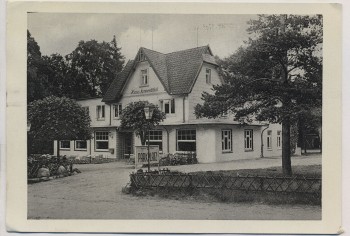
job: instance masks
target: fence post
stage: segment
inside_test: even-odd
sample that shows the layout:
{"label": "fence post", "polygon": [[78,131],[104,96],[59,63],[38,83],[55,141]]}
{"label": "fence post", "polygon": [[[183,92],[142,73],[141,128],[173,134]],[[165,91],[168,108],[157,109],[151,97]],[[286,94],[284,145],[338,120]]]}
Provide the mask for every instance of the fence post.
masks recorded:
{"label": "fence post", "polygon": [[260,177],[260,190],[263,191],[264,179],[263,177]]}
{"label": "fence post", "polygon": [[190,174],[188,174],[189,178],[189,183],[188,187],[191,188],[193,187],[193,181],[192,183],[193,179],[192,181],[192,175]]}

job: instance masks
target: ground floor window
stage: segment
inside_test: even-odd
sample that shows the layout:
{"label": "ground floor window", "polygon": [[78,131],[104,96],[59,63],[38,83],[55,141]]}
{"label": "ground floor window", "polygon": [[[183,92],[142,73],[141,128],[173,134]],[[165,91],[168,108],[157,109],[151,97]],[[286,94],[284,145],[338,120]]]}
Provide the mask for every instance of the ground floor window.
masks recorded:
{"label": "ground floor window", "polygon": [[196,151],[196,130],[177,130],[177,151]]}
{"label": "ground floor window", "polygon": [[[162,143],[162,130],[150,130],[149,137],[150,141],[149,144],[152,145],[158,145],[159,147],[159,151],[162,151],[163,150]],[[148,145],[148,140],[147,138],[146,145]]]}
{"label": "ground floor window", "polygon": [[96,132],[95,133],[95,147],[96,151],[108,151],[109,146],[108,135],[109,137],[108,131],[98,131]]}
{"label": "ground floor window", "polygon": [[253,130],[249,129],[245,130],[244,131],[244,139],[245,143],[244,141],[245,150],[250,151],[248,150],[253,150]]}
{"label": "ground floor window", "polygon": [[75,150],[87,150],[87,141],[85,140],[76,140],[75,143]]}
{"label": "ground floor window", "polygon": [[60,141],[60,149],[70,149],[70,141],[68,140],[64,140]]}
{"label": "ground floor window", "polygon": [[277,131],[277,148],[281,148],[282,143],[281,140],[282,139],[281,135],[281,131]]}
{"label": "ground floor window", "polygon": [[232,150],[232,131],[230,130],[222,130],[222,151],[225,152],[231,152]]}
{"label": "ground floor window", "polygon": [[269,130],[267,132],[267,149],[272,149],[272,132],[273,131]]}

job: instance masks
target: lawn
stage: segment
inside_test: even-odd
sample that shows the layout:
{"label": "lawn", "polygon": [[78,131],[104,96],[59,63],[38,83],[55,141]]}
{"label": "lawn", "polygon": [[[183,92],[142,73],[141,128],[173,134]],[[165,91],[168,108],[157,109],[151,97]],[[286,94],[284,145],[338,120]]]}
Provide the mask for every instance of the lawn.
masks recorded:
{"label": "lawn", "polygon": [[[249,169],[233,170],[211,171],[203,171],[195,172],[193,173],[200,174],[204,174],[208,172],[212,174],[231,175],[236,175],[245,176],[250,175],[257,176],[284,176],[283,172],[281,167],[270,167],[272,168],[254,169]],[[301,176],[310,177],[321,178],[322,176],[322,166],[320,165],[312,165],[308,166],[292,166],[293,176]]]}

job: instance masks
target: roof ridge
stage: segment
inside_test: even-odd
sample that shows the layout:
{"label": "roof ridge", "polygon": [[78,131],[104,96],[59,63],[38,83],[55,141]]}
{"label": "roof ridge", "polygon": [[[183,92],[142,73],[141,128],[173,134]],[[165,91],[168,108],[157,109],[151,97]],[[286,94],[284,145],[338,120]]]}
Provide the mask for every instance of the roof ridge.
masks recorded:
{"label": "roof ridge", "polygon": [[197,47],[186,49],[181,50],[168,53],[165,53],[165,55],[169,55],[170,54],[182,52],[195,49],[203,48],[207,48],[209,46],[208,45]]}
{"label": "roof ridge", "polygon": [[143,47],[140,48],[143,49],[144,49],[152,51],[158,53],[165,55],[166,55],[166,54],[155,50]]}

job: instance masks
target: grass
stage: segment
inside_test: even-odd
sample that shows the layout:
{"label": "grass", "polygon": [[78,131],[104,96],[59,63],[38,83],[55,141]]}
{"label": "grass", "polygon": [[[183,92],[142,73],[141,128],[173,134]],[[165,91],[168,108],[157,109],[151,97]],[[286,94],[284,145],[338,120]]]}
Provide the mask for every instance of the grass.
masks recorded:
{"label": "grass", "polygon": [[[298,204],[317,205],[321,205],[321,197],[314,196],[313,194],[292,193],[272,192],[261,192],[221,189],[204,189],[182,188],[155,188],[153,189],[132,189],[128,192],[137,196],[148,196],[157,197],[180,200],[190,200],[210,202],[215,201],[223,202],[248,203],[254,202],[255,203],[259,203],[279,205],[293,205]],[[274,168],[258,169],[228,170],[229,171],[210,171],[194,172],[197,174],[206,175],[204,174],[237,175],[244,176],[248,175],[269,176],[283,176],[283,172],[281,167],[272,167]],[[321,165],[313,165],[311,166],[293,166],[293,176],[301,176],[316,178],[321,178]]]}
{"label": "grass", "polygon": [[[284,176],[283,174],[282,167],[270,167],[272,168],[258,169],[246,169],[236,170],[214,171],[208,171],[212,174],[231,175],[239,175],[243,176],[252,175],[257,176],[255,175],[262,176]],[[321,178],[322,176],[322,170],[321,165],[312,165],[308,166],[293,166],[292,168],[293,176],[301,176],[310,177]],[[200,172],[195,172],[193,173],[200,174],[205,174],[208,172],[206,171],[202,171]]]}

